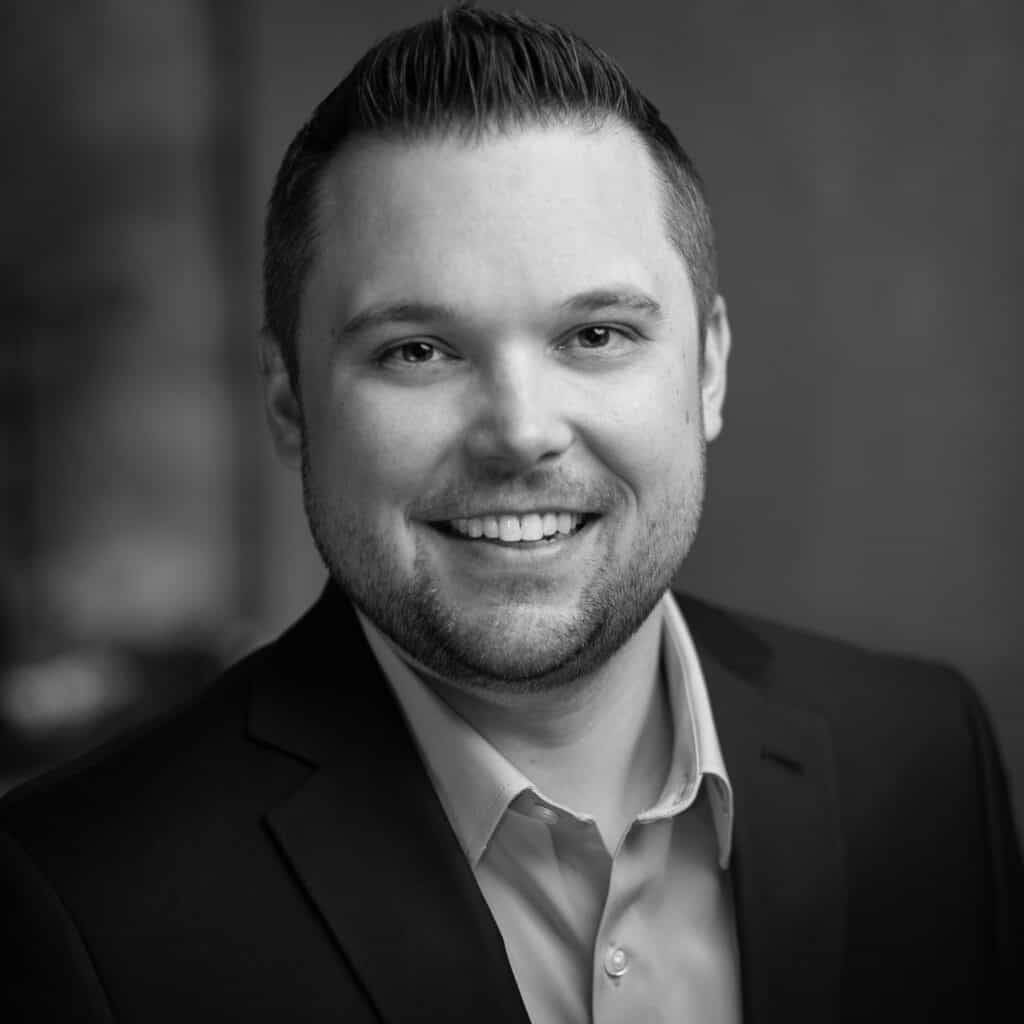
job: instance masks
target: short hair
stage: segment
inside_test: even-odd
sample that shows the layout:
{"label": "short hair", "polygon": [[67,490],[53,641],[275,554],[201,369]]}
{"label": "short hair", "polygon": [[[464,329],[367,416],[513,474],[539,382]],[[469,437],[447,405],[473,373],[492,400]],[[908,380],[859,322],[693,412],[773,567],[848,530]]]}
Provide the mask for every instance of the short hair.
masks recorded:
{"label": "short hair", "polygon": [[717,290],[716,258],[710,211],[698,171],[655,107],[635,86],[612,58],[569,31],[519,14],[507,14],[460,5],[417,25],[393,33],[372,47],[320,104],[290,144],[277,174],[268,206],[264,259],[264,326],[278,341],[293,384],[298,391],[297,337],[303,291],[314,259],[320,182],[328,164],[347,140],[370,136],[413,140],[452,135],[472,140],[491,130],[505,131],[534,124],[575,123],[597,129],[611,117],[631,127],[645,144],[665,190],[668,236],[684,260],[696,300],[701,339]]}

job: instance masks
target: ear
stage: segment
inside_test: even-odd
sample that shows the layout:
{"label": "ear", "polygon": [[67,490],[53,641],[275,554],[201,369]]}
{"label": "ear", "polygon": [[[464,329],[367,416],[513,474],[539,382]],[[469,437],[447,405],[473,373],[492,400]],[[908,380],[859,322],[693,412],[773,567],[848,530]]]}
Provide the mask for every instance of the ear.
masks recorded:
{"label": "ear", "polygon": [[265,329],[260,334],[260,365],[263,381],[265,409],[275,448],[282,461],[291,466],[299,466],[301,459],[303,424],[301,405],[286,365],[279,341],[272,333]]}
{"label": "ear", "polygon": [[707,320],[705,331],[701,381],[701,396],[705,436],[707,441],[712,441],[720,434],[723,424],[723,410],[726,391],[727,373],[727,364],[731,346],[731,333],[724,299],[719,294],[715,299]]}

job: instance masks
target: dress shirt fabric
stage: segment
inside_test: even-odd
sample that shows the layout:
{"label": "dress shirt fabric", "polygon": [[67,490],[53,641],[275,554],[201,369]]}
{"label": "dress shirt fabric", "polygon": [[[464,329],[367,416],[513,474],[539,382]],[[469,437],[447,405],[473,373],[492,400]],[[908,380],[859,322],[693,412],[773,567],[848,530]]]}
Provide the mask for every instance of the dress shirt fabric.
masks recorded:
{"label": "dress shirt fabric", "polygon": [[359,619],[373,651],[398,700],[425,761],[432,782],[503,937],[511,966],[532,1024],[560,1024],[699,1020],[704,1024],[734,1024],[740,1020],[739,958],[728,869],[733,829],[733,799],[701,668],[688,628],[672,595],[667,592],[653,614],[662,616],[661,663],[673,725],[672,757],[659,800],[636,817],[615,850],[608,850],[592,817],[546,797],[527,777],[420,679],[411,660],[360,613]]}

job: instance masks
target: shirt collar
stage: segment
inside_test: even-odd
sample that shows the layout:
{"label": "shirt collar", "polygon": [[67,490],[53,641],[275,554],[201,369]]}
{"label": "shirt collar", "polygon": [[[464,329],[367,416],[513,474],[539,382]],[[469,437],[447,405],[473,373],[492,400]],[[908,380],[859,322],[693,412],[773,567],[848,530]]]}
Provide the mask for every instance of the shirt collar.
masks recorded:
{"label": "shirt collar", "polygon": [[731,854],[734,810],[732,789],[717,734],[706,683],[694,642],[681,611],[671,592],[666,592],[661,603],[663,618],[662,643],[662,662],[666,677],[674,728],[674,749],[665,788],[655,807],[639,816],[642,821],[678,813],[691,804],[702,781],[706,781],[708,796],[718,843],[720,867],[727,868]]}
{"label": "shirt collar", "polygon": [[[471,865],[475,868],[509,805],[524,791],[532,791],[553,806],[559,806],[541,795],[528,778],[418,677],[403,652],[357,609],[357,615],[373,652],[400,705],[454,831]],[[719,851],[719,864],[724,869],[728,864],[732,845],[733,809],[732,791],[719,744],[703,674],[689,630],[673,596],[667,591],[654,613],[662,616],[662,663],[667,683],[674,735],[672,759],[661,796],[653,806],[638,817],[642,821],[653,821],[683,812],[694,801],[702,781],[706,782]]]}

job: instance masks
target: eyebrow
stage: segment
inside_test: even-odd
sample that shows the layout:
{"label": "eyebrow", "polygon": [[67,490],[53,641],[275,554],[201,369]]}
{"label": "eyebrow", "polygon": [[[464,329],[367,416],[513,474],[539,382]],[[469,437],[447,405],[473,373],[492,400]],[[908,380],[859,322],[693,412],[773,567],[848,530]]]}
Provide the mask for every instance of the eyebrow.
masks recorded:
{"label": "eyebrow", "polygon": [[457,313],[452,307],[442,304],[414,301],[405,301],[385,305],[373,306],[354,315],[342,327],[339,333],[339,337],[350,337],[369,330],[395,323],[426,322],[433,322],[456,319]]}
{"label": "eyebrow", "polygon": [[[371,307],[355,314],[343,325],[337,335],[342,338],[348,338],[364,332],[397,323],[433,323],[458,319],[458,312],[450,305],[418,301],[401,301]],[[654,299],[640,290],[613,287],[588,290],[569,297],[560,304],[560,310],[576,313],[593,313],[612,308],[626,308],[659,319],[662,314],[662,306]]]}
{"label": "eyebrow", "polygon": [[562,310],[580,313],[592,313],[611,308],[627,308],[640,313],[644,313],[653,318],[660,318],[662,314],[662,307],[655,299],[643,292],[630,288],[619,288],[600,288],[578,293],[565,300],[561,305]]}

